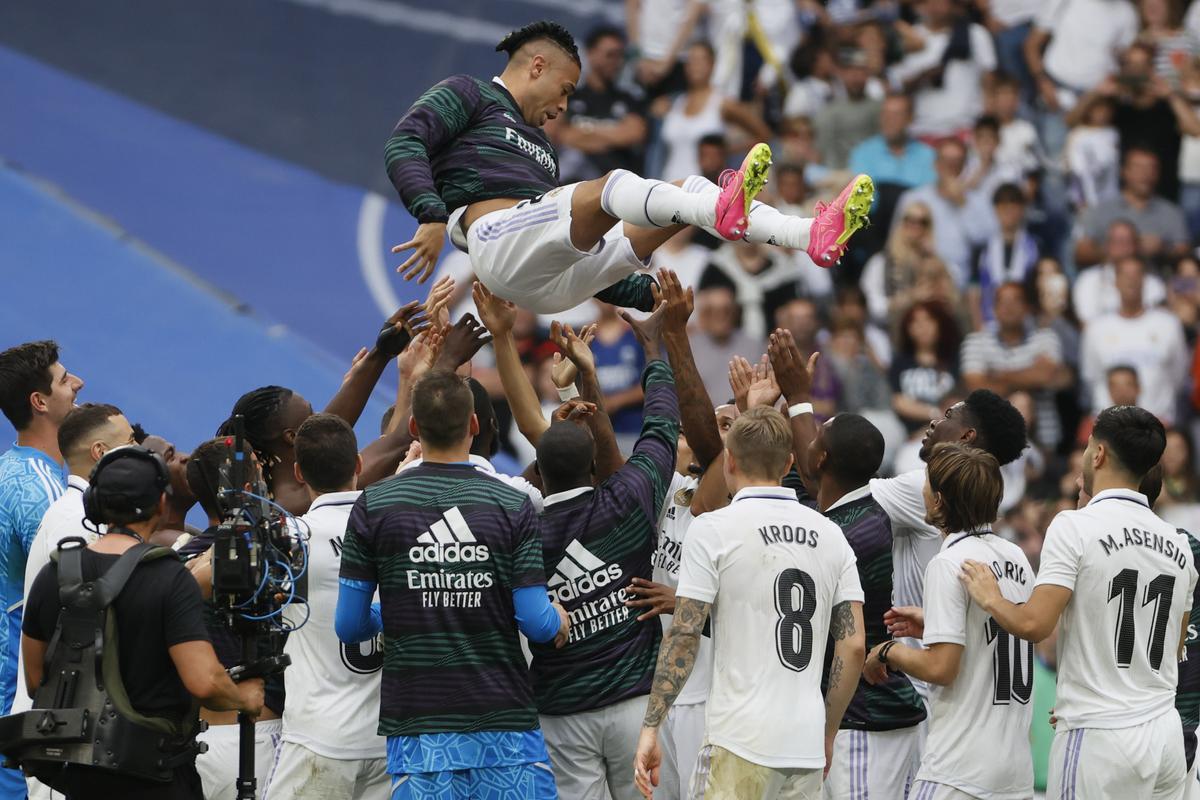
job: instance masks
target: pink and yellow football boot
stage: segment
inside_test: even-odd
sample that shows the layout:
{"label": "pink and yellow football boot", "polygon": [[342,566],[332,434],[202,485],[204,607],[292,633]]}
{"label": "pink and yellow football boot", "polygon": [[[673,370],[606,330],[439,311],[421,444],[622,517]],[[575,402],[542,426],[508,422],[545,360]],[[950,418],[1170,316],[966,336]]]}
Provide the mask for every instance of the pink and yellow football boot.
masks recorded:
{"label": "pink and yellow football boot", "polygon": [[816,217],[813,221],[807,253],[818,266],[829,268],[835,265],[845,252],[847,242],[854,233],[867,225],[869,221],[869,213],[874,197],[874,187],[871,178],[863,173],[855,177],[831,204],[817,202],[816,207]]}
{"label": "pink and yellow football boot", "polygon": [[725,170],[718,179],[721,192],[717,200],[715,229],[725,239],[735,241],[742,239],[748,229],[750,208],[753,200],[767,183],[767,175],[771,162],[771,150],[766,143],[758,143],[751,149],[738,170]]}

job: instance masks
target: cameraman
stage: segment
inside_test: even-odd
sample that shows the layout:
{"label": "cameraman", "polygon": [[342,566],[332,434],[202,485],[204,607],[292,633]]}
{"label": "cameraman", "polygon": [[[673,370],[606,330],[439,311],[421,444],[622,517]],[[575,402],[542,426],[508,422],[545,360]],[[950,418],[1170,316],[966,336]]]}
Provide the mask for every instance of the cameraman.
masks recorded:
{"label": "cameraman", "polygon": [[[111,606],[116,618],[120,672],[126,693],[140,715],[185,721],[191,710],[192,696],[209,708],[259,714],[263,701],[263,687],[260,679],[234,684],[217,658],[204,627],[201,595],[194,579],[176,558],[166,557],[139,564]],[[146,449],[131,446],[112,449],[97,465],[89,480],[95,505],[92,523],[108,525],[107,532],[83,551],[82,570],[84,581],[95,581],[117,562],[120,555],[151,536],[167,509],[165,465]],[[70,764],[39,770],[40,778],[66,794],[68,800],[105,799],[199,800],[202,796],[200,779],[192,760],[176,768],[171,783],[163,783],[128,776],[98,767]],[[26,688],[32,696],[44,679],[46,651],[57,627],[60,608],[58,564],[52,561],[39,572],[27,597],[23,622],[22,653],[26,669]]]}
{"label": "cameraman", "polygon": [[[188,565],[206,596],[211,594],[212,578],[210,556],[215,533],[222,520],[223,512],[218,498],[221,466],[230,458],[232,447],[225,436],[202,443],[194,450],[187,464],[187,482],[208,519],[209,527],[179,548],[180,555],[193,559]],[[208,745],[208,751],[196,759],[207,800],[224,800],[236,796],[236,781],[238,776],[240,731],[234,710],[214,710],[203,710],[201,716],[210,726],[198,739]],[[259,797],[265,796],[281,735],[281,717],[284,706],[284,687],[282,674],[276,673],[266,677],[264,706],[255,726],[255,774]],[[206,604],[205,625],[218,657],[227,668],[243,662],[242,639],[218,617],[210,604]],[[243,445],[243,457],[249,466],[248,487],[261,480],[261,468],[248,442]]]}

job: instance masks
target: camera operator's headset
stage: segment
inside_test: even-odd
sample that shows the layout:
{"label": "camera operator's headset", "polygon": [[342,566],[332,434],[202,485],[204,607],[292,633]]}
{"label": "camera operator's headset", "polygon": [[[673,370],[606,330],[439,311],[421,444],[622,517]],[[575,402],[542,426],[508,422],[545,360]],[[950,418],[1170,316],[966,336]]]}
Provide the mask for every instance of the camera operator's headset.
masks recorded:
{"label": "camera operator's headset", "polygon": [[[102,524],[101,515],[105,506],[113,500],[124,499],[131,500],[136,499],[123,492],[102,489],[97,486],[97,479],[104,469],[117,461],[126,458],[135,458],[152,463],[155,468],[154,484],[160,498],[162,493],[171,494],[170,474],[164,461],[161,456],[139,445],[126,445],[109,450],[96,464],[90,474],[88,487],[84,490],[82,500],[85,518],[97,525]],[[140,514],[142,509],[134,509]]]}

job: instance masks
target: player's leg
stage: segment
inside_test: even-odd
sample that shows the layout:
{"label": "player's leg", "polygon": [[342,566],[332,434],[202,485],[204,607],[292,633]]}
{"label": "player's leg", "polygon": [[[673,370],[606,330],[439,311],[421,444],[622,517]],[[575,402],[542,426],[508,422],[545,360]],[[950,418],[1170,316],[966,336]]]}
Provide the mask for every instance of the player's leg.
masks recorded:
{"label": "player's leg", "polygon": [[236,795],[236,783],[238,768],[239,726],[235,724],[212,725],[205,731],[197,735],[197,740],[208,744],[208,750],[196,757],[196,768],[201,778],[206,800],[221,800]]}
{"label": "player's leg", "polygon": [[387,763],[385,757],[376,759],[364,759],[358,762],[358,767],[352,796],[353,800],[388,800],[390,795],[391,783],[390,777],[387,772]]}
{"label": "player's leg", "polygon": [[270,785],[272,774],[275,766],[282,737],[282,719],[277,719],[260,721],[255,724],[255,771],[259,796],[264,797]]}
{"label": "player's leg", "polygon": [[707,743],[702,747],[688,795],[694,800],[764,800],[772,796],[782,785],[784,778],[778,771],[749,761],[719,746]]}
{"label": "player's leg", "polygon": [[555,716],[545,715],[540,717],[541,726],[553,767],[553,774],[562,797],[582,800],[605,800],[605,769],[603,759],[603,709],[568,715]]}
{"label": "player's leg", "polygon": [[616,703],[603,709],[605,721],[604,736],[604,749],[606,780],[612,800],[638,800],[641,795],[634,782],[631,766],[635,760],[638,742],[646,707],[645,696],[640,696]]}
{"label": "player's leg", "polygon": [[457,770],[426,773],[409,773],[391,776],[392,786],[390,800],[428,800],[432,798],[439,800],[471,800],[469,770]]}
{"label": "player's leg", "polygon": [[1195,779],[1193,773],[1188,770],[1182,737],[1180,733],[1182,725],[1177,711],[1173,708],[1149,724],[1151,743],[1150,751],[1158,755],[1159,763],[1152,797],[1156,800],[1180,800],[1187,797],[1189,778],[1194,786]]}
{"label": "player's leg", "polygon": [[795,769],[787,771],[781,785],[774,795],[777,800],[819,800],[822,795],[822,769]]}
{"label": "player's leg", "polygon": [[908,800],[980,800],[975,796],[964,792],[954,787],[945,784],[922,780],[914,782],[908,795]]}
{"label": "player's leg", "polygon": [[[259,796],[266,800],[324,800],[335,797],[349,798],[356,797],[355,790],[358,761],[333,759],[322,756],[295,742],[283,742],[280,747],[268,790],[260,792]],[[387,783],[385,779],[383,797],[387,796]]]}
{"label": "player's leg", "polygon": [[[1051,771],[1047,785],[1048,797],[1062,796],[1066,798],[1119,797],[1125,800],[1149,800],[1153,795],[1162,752],[1152,752],[1157,741],[1151,733],[1152,722],[1142,725],[1118,729],[1077,729],[1056,734],[1051,753]],[[1056,785],[1060,794],[1052,794]],[[1174,735],[1179,736],[1179,726]]]}
{"label": "player's leg", "polygon": [[[548,765],[540,762],[510,766],[472,769],[468,771],[469,779],[468,797],[490,800],[557,800],[558,796],[554,776]],[[564,798],[572,797],[564,793]]]}

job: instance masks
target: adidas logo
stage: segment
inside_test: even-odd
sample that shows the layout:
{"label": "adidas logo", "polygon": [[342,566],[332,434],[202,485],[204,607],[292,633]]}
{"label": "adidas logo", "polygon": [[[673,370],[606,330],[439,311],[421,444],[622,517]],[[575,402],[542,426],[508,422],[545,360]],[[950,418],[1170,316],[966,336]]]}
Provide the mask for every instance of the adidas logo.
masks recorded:
{"label": "adidas logo", "polygon": [[480,562],[489,560],[490,552],[486,545],[476,544],[477,540],[457,507],[452,507],[443,513],[442,519],[432,524],[428,530],[417,537],[418,544],[409,549],[409,558],[415,563],[439,562],[443,563]]}
{"label": "adidas logo", "polygon": [[622,575],[621,567],[617,564],[606,564],[585,548],[578,540],[574,540],[567,547],[563,558],[556,567],[555,573],[547,584],[548,591],[552,598],[561,602],[570,601],[619,581]]}

